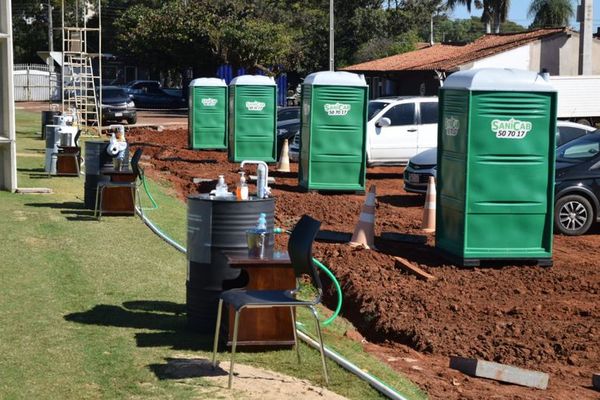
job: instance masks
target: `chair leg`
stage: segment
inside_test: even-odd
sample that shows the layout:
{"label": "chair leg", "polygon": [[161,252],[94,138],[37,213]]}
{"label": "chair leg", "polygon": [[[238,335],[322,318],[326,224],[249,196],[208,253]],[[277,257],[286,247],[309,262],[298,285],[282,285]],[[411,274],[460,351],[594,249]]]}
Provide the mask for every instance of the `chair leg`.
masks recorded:
{"label": "chair leg", "polygon": [[294,312],[294,307],[290,307],[290,311],[292,323],[292,327],[294,338],[294,342],[295,342],[294,346],[296,351],[297,359],[298,363],[302,362],[301,361],[300,356],[298,339],[296,329],[296,324]]}
{"label": "chair leg", "polygon": [[232,345],[231,356],[229,376],[228,384],[228,388],[231,389],[232,387],[233,374],[235,357],[236,348],[237,344],[238,328],[240,310],[236,310],[234,322],[233,340]]}
{"label": "chair leg", "polygon": [[136,186],[135,191],[139,209],[141,217],[144,214],[142,206],[141,199],[140,191],[138,186]]}
{"label": "chair leg", "polygon": [[97,217],[99,202],[99,197],[101,189],[102,188],[97,186],[96,189],[96,195],[94,212],[94,216],[95,218]]}
{"label": "chair leg", "polygon": [[100,196],[99,207],[99,213],[98,220],[100,221],[102,217],[103,206],[102,208],[104,189],[105,191],[106,186],[102,186],[101,188],[99,198]]}
{"label": "chair leg", "polygon": [[316,327],[317,332],[320,346],[321,359],[322,363],[324,376],[326,384],[328,385],[329,383],[327,368],[325,360],[325,355],[322,334],[318,317],[317,312],[314,306],[309,306],[312,312],[315,319]]}
{"label": "chair leg", "polygon": [[220,298],[218,305],[216,324],[215,331],[213,347],[213,351],[212,362],[213,368],[216,368],[216,355],[218,347],[219,336],[220,332],[220,327],[222,315],[223,300],[221,299]]}

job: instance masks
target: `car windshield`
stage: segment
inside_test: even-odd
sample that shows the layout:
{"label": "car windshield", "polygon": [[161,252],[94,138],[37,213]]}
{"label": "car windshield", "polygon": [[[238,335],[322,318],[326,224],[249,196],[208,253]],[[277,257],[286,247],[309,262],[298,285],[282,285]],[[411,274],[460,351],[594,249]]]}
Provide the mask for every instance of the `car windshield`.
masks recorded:
{"label": "car windshield", "polygon": [[557,149],[557,160],[564,161],[584,161],[592,158],[596,156],[600,153],[600,132],[598,129],[597,131],[574,140],[563,145]]}
{"label": "car windshield", "polygon": [[102,90],[102,94],[103,98],[121,98],[128,97],[123,89],[115,88],[111,88],[109,89],[104,89]]}
{"label": "car windshield", "polygon": [[374,101],[370,101],[368,107],[368,119],[369,121],[383,109],[388,106],[391,102]]}

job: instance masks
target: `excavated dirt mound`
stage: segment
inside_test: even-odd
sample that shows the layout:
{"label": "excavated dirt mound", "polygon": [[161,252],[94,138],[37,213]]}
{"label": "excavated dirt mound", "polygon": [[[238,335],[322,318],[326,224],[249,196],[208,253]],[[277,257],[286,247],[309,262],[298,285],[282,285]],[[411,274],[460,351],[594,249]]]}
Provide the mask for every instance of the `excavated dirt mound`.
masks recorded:
{"label": "excavated dirt mound", "polygon": [[[433,235],[428,235],[426,244],[412,244],[387,241],[380,238],[382,231],[422,235],[420,228],[424,197],[403,192],[402,167],[368,168],[368,186],[376,184],[377,200],[375,230],[377,251],[351,248],[343,244],[316,243],[316,256],[328,265],[339,279],[344,291],[344,315],[351,320],[365,338],[365,348],[414,380],[435,399],[600,399],[600,394],[591,388],[591,375],[600,371],[600,311],[598,304],[600,293],[600,230],[596,227],[590,234],[580,237],[554,236],[554,266],[550,268],[522,265],[464,269],[452,265],[435,252]],[[187,150],[187,130],[162,131],[130,131],[128,138],[132,147],[144,146],[144,163],[148,176],[171,181],[182,199],[191,194],[207,192],[214,187],[218,175],[223,173],[231,186],[238,180],[238,165],[227,163],[227,152]],[[290,228],[303,213],[323,221],[323,229],[352,234],[365,196],[350,194],[303,193],[297,186],[297,164],[292,164],[292,173],[278,173],[270,169],[277,182],[271,186],[276,197],[276,224]],[[452,355],[478,358],[550,373],[550,388],[542,391],[468,377],[448,368],[448,358]],[[395,266],[394,256],[404,257],[436,277],[435,281],[421,281]],[[335,294],[330,290],[326,300],[333,306]],[[192,178],[202,178],[206,181],[195,185]]]}

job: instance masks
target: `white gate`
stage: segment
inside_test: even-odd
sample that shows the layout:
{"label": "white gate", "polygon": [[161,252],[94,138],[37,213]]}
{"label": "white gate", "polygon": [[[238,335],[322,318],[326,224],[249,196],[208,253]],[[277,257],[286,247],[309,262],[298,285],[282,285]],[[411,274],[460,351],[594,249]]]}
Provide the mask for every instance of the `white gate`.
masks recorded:
{"label": "white gate", "polygon": [[14,87],[15,101],[46,101],[50,100],[57,101],[61,101],[61,79],[59,74],[44,64],[16,64],[14,67]]}

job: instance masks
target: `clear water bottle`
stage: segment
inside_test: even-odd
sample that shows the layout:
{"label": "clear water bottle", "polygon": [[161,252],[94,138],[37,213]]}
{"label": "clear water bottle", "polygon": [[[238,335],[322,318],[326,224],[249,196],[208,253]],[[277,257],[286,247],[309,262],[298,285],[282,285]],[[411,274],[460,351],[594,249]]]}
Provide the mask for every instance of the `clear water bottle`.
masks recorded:
{"label": "clear water bottle", "polygon": [[267,254],[267,248],[269,241],[269,233],[267,229],[266,214],[261,212],[256,227],[247,231],[248,255],[252,258],[264,258]]}

